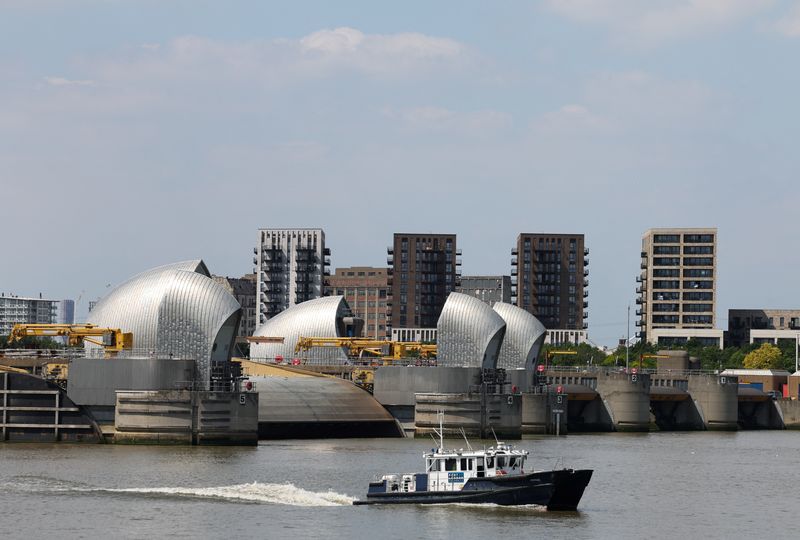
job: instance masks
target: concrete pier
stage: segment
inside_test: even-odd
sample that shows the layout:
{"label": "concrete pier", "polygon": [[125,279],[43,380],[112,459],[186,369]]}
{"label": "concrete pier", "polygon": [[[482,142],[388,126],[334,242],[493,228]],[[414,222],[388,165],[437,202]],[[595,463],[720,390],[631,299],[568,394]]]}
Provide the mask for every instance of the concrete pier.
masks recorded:
{"label": "concrete pier", "polygon": [[115,428],[112,439],[113,443],[146,444],[241,445],[256,445],[258,441],[258,394],[254,392],[225,392],[174,390],[170,391],[120,391],[116,392]]}
{"label": "concrete pier", "polygon": [[426,437],[439,427],[439,412],[443,414],[442,420],[443,436],[448,437],[462,437],[461,430],[463,428],[467,436],[491,440],[495,436],[505,440],[521,438],[522,414],[522,394],[452,393],[444,394],[422,393],[415,396],[415,437]]}
{"label": "concrete pier", "polygon": [[738,378],[713,374],[699,374],[688,376],[687,389],[697,407],[702,418],[705,429],[710,430],[735,430],[739,429],[738,418]]}
{"label": "concrete pier", "polygon": [[800,429],[800,400],[781,399],[776,401],[775,402],[785,429]]}
{"label": "concrete pier", "polygon": [[555,434],[566,435],[568,431],[568,411],[569,403],[568,394],[542,393],[527,392],[522,394],[522,408],[521,429],[523,434]]}

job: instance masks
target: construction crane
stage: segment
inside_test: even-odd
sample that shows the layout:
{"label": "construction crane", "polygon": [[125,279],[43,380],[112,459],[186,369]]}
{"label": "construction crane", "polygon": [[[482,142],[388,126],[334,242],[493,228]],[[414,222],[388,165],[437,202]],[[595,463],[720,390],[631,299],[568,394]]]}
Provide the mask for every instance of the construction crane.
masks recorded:
{"label": "construction crane", "polygon": [[398,360],[410,357],[411,353],[422,359],[431,359],[436,357],[437,346],[433,344],[425,344],[418,342],[403,342],[362,338],[340,337],[300,337],[295,348],[295,352],[307,351],[316,347],[330,347],[345,348],[350,357],[361,358],[365,356],[379,358],[383,360]]}
{"label": "construction crane", "polygon": [[86,342],[102,346],[107,354],[113,355],[122,350],[132,349],[133,343],[133,333],[123,333],[121,329],[105,328],[90,324],[15,324],[8,337],[8,343],[13,343],[26,337],[36,336],[41,337],[66,337],[68,346],[79,346]]}
{"label": "construction crane", "polygon": [[559,355],[577,355],[577,351],[567,350],[548,350],[546,357],[546,362],[549,366],[554,356]]}
{"label": "construction crane", "polygon": [[642,367],[643,360],[648,359],[667,359],[671,357],[669,355],[649,354],[641,354],[639,358],[639,364],[638,366],[641,371]]}

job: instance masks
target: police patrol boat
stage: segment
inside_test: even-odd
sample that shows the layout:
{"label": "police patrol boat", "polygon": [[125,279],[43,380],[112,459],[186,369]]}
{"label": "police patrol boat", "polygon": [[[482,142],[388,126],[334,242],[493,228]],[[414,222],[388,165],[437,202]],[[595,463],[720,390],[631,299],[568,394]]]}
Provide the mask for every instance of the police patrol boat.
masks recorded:
{"label": "police patrol boat", "polygon": [[481,450],[473,450],[467,441],[467,450],[445,450],[440,423],[439,438],[439,448],[423,455],[426,467],[425,473],[397,474],[387,474],[370,483],[366,499],[354,501],[355,505],[374,504],[431,504],[454,503],[490,503],[500,505],[535,505],[546,506],[548,510],[575,511],[592,475],[592,470],[557,469],[548,471],[526,471],[525,467],[528,451],[515,449],[512,445],[496,441],[496,446]]}

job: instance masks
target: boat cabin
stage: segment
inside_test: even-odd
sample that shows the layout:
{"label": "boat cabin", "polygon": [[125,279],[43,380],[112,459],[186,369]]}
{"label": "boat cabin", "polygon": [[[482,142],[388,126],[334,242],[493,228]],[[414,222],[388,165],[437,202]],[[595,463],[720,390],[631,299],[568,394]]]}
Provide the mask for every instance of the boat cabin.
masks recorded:
{"label": "boat cabin", "polygon": [[479,478],[523,474],[528,451],[514,450],[512,446],[499,443],[497,448],[492,447],[487,450],[434,450],[424,455],[426,469],[425,473],[395,475],[384,475],[375,486],[378,490],[388,492],[438,491],[460,491],[471,478]]}

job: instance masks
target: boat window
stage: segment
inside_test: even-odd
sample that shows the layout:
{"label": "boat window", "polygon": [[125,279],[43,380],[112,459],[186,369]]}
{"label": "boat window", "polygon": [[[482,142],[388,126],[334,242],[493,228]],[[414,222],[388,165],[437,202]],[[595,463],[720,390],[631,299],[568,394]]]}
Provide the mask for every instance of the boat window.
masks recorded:
{"label": "boat window", "polygon": [[483,457],[479,457],[478,459],[477,457],[477,465],[478,469],[483,469],[484,467],[484,459]]}
{"label": "boat window", "polygon": [[510,457],[509,460],[509,467],[513,469],[515,469],[517,466],[517,458],[515,457]]}
{"label": "boat window", "polygon": [[457,460],[454,458],[447,458],[445,461],[445,470],[448,471],[456,471],[457,469]]}
{"label": "boat window", "polygon": [[435,459],[433,460],[429,460],[429,466],[428,471],[431,472],[436,472],[440,470],[439,462],[440,461]]}
{"label": "boat window", "polygon": [[497,464],[498,468],[505,468],[506,464],[506,460],[505,456],[498,456],[497,459]]}
{"label": "boat window", "polygon": [[487,468],[493,468],[494,466],[494,457],[489,456],[489,457],[486,458],[486,464]]}
{"label": "boat window", "polygon": [[460,462],[460,470],[463,471],[469,470],[468,465],[468,459],[466,458],[461,458]]}

